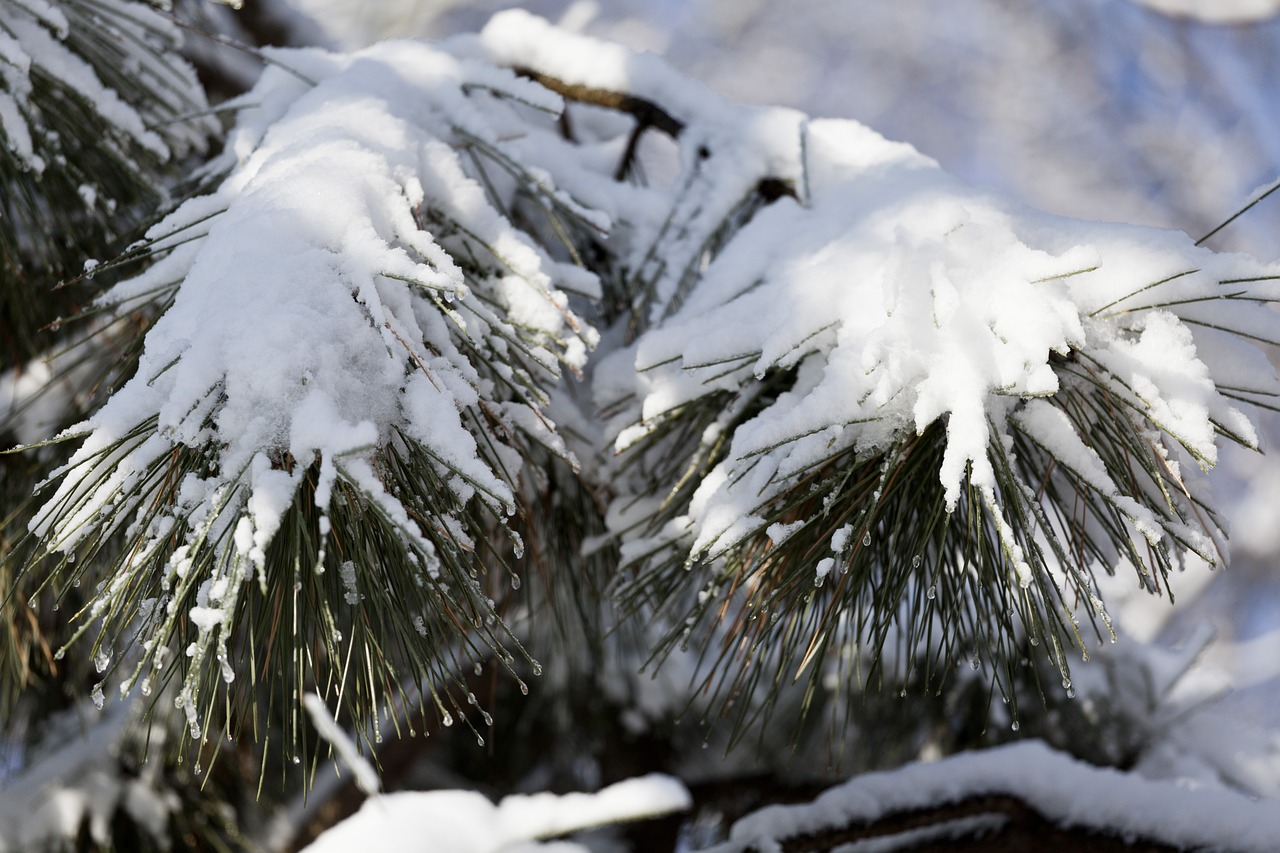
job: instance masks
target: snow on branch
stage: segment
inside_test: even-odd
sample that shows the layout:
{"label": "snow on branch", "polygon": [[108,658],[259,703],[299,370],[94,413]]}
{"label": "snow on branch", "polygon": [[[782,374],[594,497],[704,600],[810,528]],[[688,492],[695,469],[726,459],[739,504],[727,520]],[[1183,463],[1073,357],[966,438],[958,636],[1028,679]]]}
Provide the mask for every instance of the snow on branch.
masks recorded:
{"label": "snow on branch", "polygon": [[[359,683],[418,681],[446,719],[450,700],[432,687],[467,661],[492,654],[510,666],[509,635],[483,573],[516,575],[518,478],[532,458],[572,460],[548,412],[563,370],[590,371],[603,436],[565,404],[582,446],[610,443],[617,458],[586,473],[627,562],[624,602],[670,626],[666,650],[700,630],[725,641],[713,692],[725,705],[757,686],[840,674],[896,645],[900,678],[935,675],[959,657],[992,664],[1005,694],[1029,642],[1041,642],[1069,684],[1065,645],[1084,646],[1079,619],[1107,620],[1092,576],[1124,566],[1157,593],[1188,554],[1214,562],[1218,526],[1197,474],[1216,462],[1218,437],[1256,446],[1250,407],[1270,407],[1280,387],[1255,343],[1280,341],[1274,303],[1280,268],[1197,248],[1182,234],[1050,217],[963,187],[919,153],[854,123],[734,105],[681,78],[655,58],[569,34],[520,11],[498,15],[480,35],[435,46],[391,42],[350,55],[278,50],[206,176],[225,176],[152,229],[131,257],[150,265],[100,298],[103,307],[157,311],[135,376],[69,436],[84,437],[32,526],[50,553],[113,560],[88,617],[102,617],[101,638],[144,625],[145,653],[123,686],[163,675],[158,649],[179,647],[192,659],[179,696],[197,738],[203,679],[237,677],[236,623],[303,633],[324,659],[360,658]],[[615,181],[649,124],[673,134],[679,160],[670,184]],[[305,644],[270,643],[288,702],[307,673],[326,678]],[[571,133],[565,97],[628,113],[611,121],[591,112]],[[588,365],[598,335],[579,314],[611,323],[608,354]]]}
{"label": "snow on branch", "polygon": [[[1069,685],[1062,640],[1084,647],[1079,618],[1100,619],[1099,634],[1111,632],[1092,574],[1128,565],[1152,592],[1164,592],[1169,572],[1187,556],[1218,562],[1218,525],[1196,471],[1214,466],[1220,436],[1253,448],[1257,438],[1246,412],[1270,407],[1280,386],[1256,344],[1280,340],[1274,303],[1280,267],[1199,249],[1183,234],[1052,217],[966,188],[918,153],[849,121],[809,120],[794,113],[731,107],[693,87],[679,91],[651,56],[581,63],[582,41],[547,32],[529,46],[512,34],[524,19],[502,17],[484,33],[509,58],[546,67],[577,85],[622,88],[670,107],[682,122],[683,170],[673,184],[670,213],[630,262],[636,342],[598,365],[594,390],[619,459],[610,521],[637,576],[622,593],[632,607],[686,605],[667,642],[687,641],[696,623],[723,624],[740,647],[738,678],[717,669],[725,702],[751,682],[752,649],[780,656],[791,677],[824,674],[813,662],[868,646],[874,660],[897,624],[905,634],[901,679],[914,669],[935,615],[949,628],[918,663],[928,673],[959,656],[1000,664],[1007,688],[1023,637],[1042,640]],[[785,194],[762,193],[766,180],[792,188]]]}
{"label": "snow on branch", "polygon": [[[522,544],[505,520],[516,512],[514,487],[527,441],[569,458],[544,409],[563,368],[581,370],[596,333],[575,315],[561,286],[594,295],[592,274],[557,259],[508,215],[518,190],[597,229],[607,224],[524,167],[503,142],[530,112],[541,120],[561,107],[559,98],[511,74],[422,44],[389,43],[351,56],[284,51],[242,103],[239,123],[210,173],[227,172],[212,194],[191,199],[155,227],[135,251],[152,259],[147,270],[109,290],[98,303],[119,310],[159,306],[134,377],[88,420],[69,432],[85,437],[32,526],[50,550],[92,556],[119,535],[127,542],[89,613],[119,632],[142,612],[148,650],[122,689],[156,666],[155,650],[181,640],[193,662],[180,696],[196,738],[198,684],[215,655],[227,683],[238,675],[228,643],[251,581],[270,597],[301,591],[339,614],[309,616],[335,660],[352,611],[365,607],[396,616],[402,635],[438,643],[459,620],[493,631],[493,604],[475,579],[475,562],[504,553],[493,529],[507,529],[509,548],[518,558]],[[443,660],[422,660],[433,673]]]}
{"label": "snow on branch", "polygon": [[45,295],[55,281],[80,275],[87,258],[115,250],[118,237],[166,199],[186,157],[203,153],[218,129],[193,70],[178,54],[181,36],[170,18],[152,5],[132,0],[65,0],[59,3],[31,0],[0,0],[0,251],[8,268],[0,284],[0,328],[8,344],[5,359],[26,360],[48,345],[36,333],[76,304],[71,290]]}
{"label": "snow on branch", "polygon": [[735,822],[727,843],[710,848],[706,853],[723,853],[850,849],[863,844],[885,850],[946,848],[978,837],[995,849],[1095,850],[1099,840],[1113,838],[1148,849],[1260,851],[1272,850],[1280,825],[1273,808],[1228,790],[1192,789],[1171,781],[1150,781],[1112,769],[1091,767],[1033,741],[959,755],[930,764],[918,763],[890,772],[866,774],[825,792],[809,804],[766,807]]}

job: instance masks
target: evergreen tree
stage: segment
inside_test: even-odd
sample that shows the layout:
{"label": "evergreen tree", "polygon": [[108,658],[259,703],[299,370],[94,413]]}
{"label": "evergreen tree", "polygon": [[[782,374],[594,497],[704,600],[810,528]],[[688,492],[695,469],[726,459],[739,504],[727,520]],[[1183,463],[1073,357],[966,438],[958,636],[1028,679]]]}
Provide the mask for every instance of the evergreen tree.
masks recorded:
{"label": "evergreen tree", "polygon": [[[319,771],[336,749],[365,794],[380,786],[357,752],[377,757],[387,782],[410,781],[416,751],[505,791],[535,778],[556,789],[681,768],[711,742],[771,774],[745,794],[699,792],[707,811],[756,807],[796,780],[787,754],[822,757],[807,783],[1033,733],[1094,762],[1123,765],[1142,749],[1169,691],[1150,659],[1112,654],[1107,685],[1075,685],[1070,661],[1116,639],[1098,576],[1129,572],[1149,593],[1171,596],[1171,573],[1218,562],[1223,536],[1203,478],[1224,440],[1257,447],[1252,416],[1280,391],[1258,343],[1276,342],[1277,269],[1242,256],[1216,255],[1181,234],[1055,218],[964,187],[923,156],[856,123],[735,105],[680,77],[655,58],[571,35],[518,11],[498,16],[479,34],[438,43],[390,42],[353,53],[259,47],[265,69],[250,90],[211,110],[168,14],[137,0],[0,0],[5,366],[3,488],[3,734],[19,750],[13,792],[56,763],[84,768],[71,811],[26,816],[20,844],[76,849],[253,848],[273,839],[272,805],[330,779]],[[54,748],[77,725],[89,744]],[[1098,700],[1086,712],[1069,700],[1081,688]]]}

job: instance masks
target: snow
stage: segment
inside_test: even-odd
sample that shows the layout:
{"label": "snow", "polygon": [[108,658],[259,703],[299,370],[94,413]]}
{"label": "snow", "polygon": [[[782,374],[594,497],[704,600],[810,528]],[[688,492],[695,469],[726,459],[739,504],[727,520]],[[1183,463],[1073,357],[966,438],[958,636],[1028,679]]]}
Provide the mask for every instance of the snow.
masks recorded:
{"label": "snow", "polygon": [[582,846],[564,843],[537,844],[532,842],[613,823],[654,817],[690,808],[692,800],[683,785],[672,777],[654,774],[613,784],[595,793],[512,795],[495,804],[479,793],[467,791],[400,792],[368,798],[357,814],[333,827],[304,849],[304,853],[336,853],[360,847],[373,847],[385,853],[421,851],[424,838],[429,837],[433,848],[461,853],[490,853],[518,849],[549,849],[584,851]]}
{"label": "snow", "polygon": [[[133,168],[144,170],[133,158],[145,152],[158,162],[204,148],[204,139],[216,126],[208,117],[192,118],[204,109],[204,99],[190,68],[170,51],[181,41],[176,26],[158,10],[118,0],[104,0],[89,8],[76,4],[57,6],[42,2],[6,3],[5,33],[0,38],[0,130],[24,168],[39,174],[51,166],[52,155],[60,156],[60,142],[48,132],[42,111],[52,106],[33,89],[32,72],[52,78],[52,86],[62,86],[102,119],[111,150]],[[104,53],[136,66],[134,72],[147,78],[141,91],[155,97],[134,103],[105,83],[87,57],[105,46]],[[93,206],[87,192],[95,194],[92,187],[81,186],[87,205]],[[77,41],[88,38],[88,48]]]}
{"label": "snow", "polygon": [[928,808],[987,795],[1009,795],[1024,802],[1059,826],[1101,831],[1114,836],[1144,838],[1186,849],[1228,849],[1242,853],[1271,851],[1280,835],[1280,817],[1270,803],[1254,801],[1226,790],[1198,789],[1173,782],[1153,782],[1109,768],[1092,767],[1052,750],[1039,741],[1027,741],[990,750],[959,754],[934,763],[912,764],[888,773],[868,773],[827,791],[807,805],[766,807],[735,822],[728,842],[710,849],[707,853],[754,850],[766,853],[782,850],[785,839],[876,821],[890,814]]}
{"label": "snow", "polygon": [[[1197,349],[1199,329],[1223,324],[1257,338],[1274,340],[1279,330],[1275,313],[1221,300],[1222,281],[1244,277],[1242,297],[1273,299],[1276,268],[1238,256],[1213,256],[1177,233],[1073,221],[1028,210],[962,186],[916,152],[849,121],[816,120],[806,123],[804,153],[795,145],[792,169],[809,189],[803,205],[784,197],[759,214],[709,263],[672,317],[639,338],[629,359],[636,378],[629,387],[620,366],[603,373],[596,395],[603,408],[630,393],[640,401],[614,422],[615,450],[623,453],[672,413],[719,390],[735,393],[777,369],[799,366],[796,386],[734,432],[729,458],[703,479],[686,516],[692,554],[716,556],[762,528],[756,513],[809,466],[845,448],[871,452],[940,421],[946,425],[946,450],[938,473],[948,507],[954,506],[966,481],[991,496],[996,485],[987,447],[1005,435],[1009,416],[1040,429],[1047,450],[1109,497],[1115,494],[1097,459],[1060,417],[1051,433],[1036,399],[1053,400],[1063,378],[1051,359],[1073,355],[1111,375],[1114,392],[1182,446],[1205,468],[1215,464],[1217,425],[1228,423],[1247,444],[1256,440],[1246,415],[1220,391]],[[1209,327],[1216,371],[1264,394],[1276,388],[1273,370],[1258,371],[1258,356],[1221,352]],[[1157,539],[1153,518],[1127,504],[1127,515]]]}
{"label": "snow", "polygon": [[[401,529],[404,546],[430,563],[434,549],[376,475],[378,449],[407,438],[419,442],[460,506],[475,500],[500,518],[513,513],[520,454],[502,432],[512,429],[568,457],[544,411],[563,366],[580,373],[598,339],[556,283],[592,293],[599,285],[512,224],[468,160],[477,149],[538,187],[544,198],[607,236],[644,292],[634,308],[641,335],[597,370],[595,399],[618,413],[607,426],[619,454],[652,433],[668,416],[713,393],[750,391],[775,372],[795,369],[795,384],[724,437],[734,403],[705,439],[729,441],[729,456],[702,477],[687,509],[656,535],[713,560],[763,529],[758,512],[816,463],[842,451],[879,452],[941,423],[947,436],[938,475],[948,510],[970,485],[991,510],[1018,583],[1029,585],[1032,569],[1001,511],[989,449],[1021,422],[1052,455],[1119,507],[1151,542],[1161,541],[1163,523],[1119,492],[1070,422],[1047,413],[1067,374],[1053,359],[1075,359],[1206,468],[1214,464],[1220,426],[1254,442],[1246,413],[1220,392],[1197,344],[1203,328],[1215,370],[1263,394],[1277,386],[1254,353],[1221,344],[1218,326],[1263,339],[1280,339],[1280,322],[1256,303],[1274,298],[1276,267],[1196,248],[1185,235],[1053,217],[966,187],[916,150],[850,120],[810,119],[795,111],[741,107],[688,82],[658,59],[557,29],[522,11],[496,16],[481,34],[437,46],[392,41],[349,54],[277,49],[257,88],[243,97],[225,150],[205,171],[228,173],[212,194],[187,201],[146,235],[157,262],[99,299],[102,307],[131,308],[160,290],[174,299],[149,332],[136,376],[73,432],[87,436],[31,527],[58,549],[71,552],[86,535],[127,527],[164,481],[157,473],[175,447],[206,454],[214,473],[148,526],[147,540],[159,547],[179,516],[193,522],[169,569],[184,574],[210,541],[232,549],[198,584],[200,641],[188,651],[198,664],[215,641],[223,658],[242,585],[257,571],[309,464],[318,465],[317,507],[325,513],[339,477],[360,489]],[[630,92],[662,104],[679,120],[683,169],[670,186],[635,192],[597,174],[594,192],[609,216],[594,215],[555,186],[561,170],[576,188],[593,183],[540,116],[563,108],[559,97],[497,65],[531,65],[571,83]],[[722,227],[766,179],[792,187],[725,239]],[[341,571],[349,604],[360,602],[359,566]],[[778,545],[803,525],[796,522],[762,531]],[[442,509],[440,525],[468,543],[456,518]],[[836,565],[829,556],[813,568],[819,584]],[[623,554],[647,553],[649,543],[627,543]],[[92,606],[103,613],[114,586]]]}
{"label": "snow", "polygon": [[[1258,337],[1275,337],[1275,319],[1255,304],[1204,304],[1224,280],[1276,274],[1276,268],[1199,251],[1183,235],[1055,219],[963,187],[914,150],[851,122],[807,119],[794,111],[741,109],[685,81],[656,59],[578,39],[519,11],[499,18],[481,36],[438,48],[392,43],[353,55],[277,52],[279,64],[246,99],[220,167],[233,175],[213,196],[191,202],[151,232],[158,245],[176,244],[151,271],[116,288],[104,302],[132,308],[155,285],[182,278],[177,300],[150,335],[139,376],[79,430],[92,431],[36,528],[70,549],[102,514],[121,526],[143,502],[118,504],[113,496],[176,447],[215,449],[217,474],[184,480],[174,511],[202,525],[237,512],[237,556],[258,567],[300,480],[279,458],[320,466],[316,505],[326,508],[338,477],[360,486],[408,531],[408,515],[380,486],[372,457],[398,431],[431,447],[460,503],[476,497],[503,514],[514,504],[514,485],[479,448],[468,413],[482,406],[546,445],[567,453],[534,392],[514,400],[500,396],[463,353],[459,338],[520,326],[537,330],[527,358],[548,389],[564,367],[585,369],[595,334],[570,313],[567,293],[599,294],[594,277],[551,259],[492,206],[457,150],[472,136],[532,162],[556,200],[584,214],[653,285],[641,339],[596,371],[597,396],[607,403],[639,390],[639,402],[611,426],[619,451],[651,433],[667,414],[713,391],[737,392],[775,371],[796,368],[797,383],[765,412],[733,433],[729,460],[705,477],[692,505],[663,533],[699,552],[722,549],[762,528],[754,513],[773,488],[838,447],[874,450],[943,421],[948,449],[938,475],[952,504],[967,480],[994,502],[987,448],[1015,426],[1091,487],[1116,501],[1149,539],[1160,539],[1159,523],[1118,492],[1099,459],[1052,400],[1063,384],[1053,359],[1084,354],[1115,376],[1117,391],[1207,467],[1217,462],[1216,432],[1226,426],[1250,445],[1258,440],[1245,411],[1218,386],[1276,390],[1271,368],[1257,349],[1205,325],[1219,319]],[[687,125],[680,144],[688,166],[702,143],[724,153],[680,176],[672,189],[617,187],[491,103],[457,94],[466,88],[503,91],[541,111],[559,110],[559,98],[482,63],[530,64],[583,84],[632,91],[664,103]],[[363,833],[407,844],[425,831],[413,812],[425,808],[464,843],[488,850],[496,806],[474,794],[453,793],[373,798],[365,809],[392,824]],[[435,203],[491,246],[497,268],[480,301],[440,237],[416,219]],[[777,200],[728,245],[710,250],[709,230],[766,176],[790,180],[796,197]],[[199,606],[187,614],[206,636],[225,629],[234,615],[235,587],[250,576],[243,568],[202,581]],[[526,800],[509,808],[518,839],[541,837],[533,830],[559,800]],[[152,416],[161,435],[93,457]],[[1019,758],[1049,777],[1094,781],[1026,751]],[[358,567],[346,562],[338,569],[350,604],[360,601]],[[114,471],[91,495],[77,483],[87,465]],[[194,537],[171,560],[177,577],[190,571]],[[671,246],[669,270],[645,264],[652,246]],[[1275,295],[1269,282],[1249,281],[1240,292],[1260,300]],[[762,531],[777,545],[799,528],[791,523]],[[830,541],[838,556],[855,532],[845,526]],[[836,568],[826,555],[813,568],[819,584]],[[988,777],[957,771],[966,790]],[[722,436],[727,416],[707,431],[708,441]],[[563,190],[608,215],[583,211]],[[15,396],[26,395],[23,375],[13,374]]]}
{"label": "snow", "polygon": [[[244,97],[238,127],[210,169],[230,172],[211,195],[190,199],[146,235],[158,262],[99,298],[100,306],[130,308],[179,281],[172,305],[150,328],[136,375],[75,432],[88,434],[32,528],[65,551],[104,525],[117,525],[151,499],[115,500],[135,482],[158,488],[151,472],[178,446],[210,455],[215,472],[173,512],[194,520],[185,545],[195,550],[222,539],[215,532],[235,519],[234,558],[216,571],[196,619],[202,638],[196,657],[216,638],[223,645],[249,565],[258,569],[310,461],[320,464],[317,505],[325,510],[338,476],[358,485],[406,530],[407,547],[430,552],[399,503],[379,486],[368,461],[398,433],[422,442],[462,506],[474,497],[503,517],[514,511],[512,484],[504,473],[520,467],[496,433],[485,440],[495,450],[482,459],[472,425],[490,411],[541,408],[564,363],[579,370],[596,338],[554,284],[562,276],[584,286],[586,273],[550,258],[528,235],[515,229],[463,165],[461,147],[487,146],[500,153],[512,106],[485,93],[509,91],[520,103],[558,109],[560,99],[507,72],[421,44],[401,42],[342,57],[317,51],[281,51],[255,90]],[[524,390],[511,394],[482,373],[480,358],[518,365]],[[537,423],[543,444],[555,444],[554,428],[544,415],[510,418],[510,423]],[[496,269],[467,271],[461,264],[477,256]],[[144,441],[118,443],[152,421]],[[164,521],[152,521],[155,542],[162,541]]]}

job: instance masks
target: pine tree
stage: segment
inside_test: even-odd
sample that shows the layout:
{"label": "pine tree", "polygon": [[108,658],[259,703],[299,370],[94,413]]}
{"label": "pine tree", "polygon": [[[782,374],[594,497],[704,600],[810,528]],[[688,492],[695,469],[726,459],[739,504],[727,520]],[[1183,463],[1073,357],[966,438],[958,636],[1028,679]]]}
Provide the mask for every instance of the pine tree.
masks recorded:
{"label": "pine tree", "polygon": [[[900,763],[929,742],[944,752],[1033,732],[1100,763],[1122,764],[1146,731],[1119,678],[1102,717],[1073,712],[1071,655],[1094,653],[1115,638],[1097,576],[1127,571],[1152,594],[1172,596],[1172,573],[1218,562],[1224,536],[1203,482],[1223,440],[1257,447],[1251,415],[1270,406],[1278,383],[1256,344],[1276,342],[1277,269],[1241,256],[1216,255],[1180,234],[1054,218],[964,187],[919,153],[855,123],[734,105],[680,77],[655,58],[570,35],[519,11],[497,16],[480,34],[434,44],[390,42],[351,54],[261,47],[265,68],[251,90],[211,110],[165,13],[136,0],[0,0],[5,363],[4,554],[3,736],[48,751],[81,711],[100,749],[82,760],[113,766],[110,797],[86,797],[71,837],[36,833],[31,842],[75,849],[253,846],[269,835],[270,804],[324,781],[333,715],[387,771],[421,732],[459,768],[480,761],[498,789],[548,766],[560,786],[593,761],[597,783],[673,766],[708,742],[778,767],[789,750],[822,755],[843,773]],[[898,699],[926,697],[906,720]]]}

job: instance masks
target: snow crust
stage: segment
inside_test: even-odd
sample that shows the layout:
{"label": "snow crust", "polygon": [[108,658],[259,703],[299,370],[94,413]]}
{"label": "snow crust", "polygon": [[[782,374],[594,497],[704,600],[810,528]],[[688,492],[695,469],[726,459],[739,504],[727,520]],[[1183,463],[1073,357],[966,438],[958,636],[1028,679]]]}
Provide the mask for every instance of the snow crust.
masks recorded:
{"label": "snow crust", "polygon": [[1142,837],[1186,849],[1227,849],[1244,853],[1271,851],[1280,835],[1280,817],[1270,803],[1258,802],[1225,790],[1197,789],[1171,782],[1153,782],[1112,769],[1091,767],[1053,750],[1040,741],[1029,741],[980,752],[965,753],[933,763],[912,764],[891,772],[866,774],[825,792],[811,803],[795,806],[771,806],[744,817],[733,825],[728,843],[710,849],[716,853],[754,849],[763,853],[782,850],[785,838],[874,821],[892,813],[947,804],[982,795],[1003,794],[1019,798],[1059,826],[1101,830],[1113,835]]}

